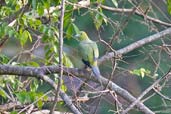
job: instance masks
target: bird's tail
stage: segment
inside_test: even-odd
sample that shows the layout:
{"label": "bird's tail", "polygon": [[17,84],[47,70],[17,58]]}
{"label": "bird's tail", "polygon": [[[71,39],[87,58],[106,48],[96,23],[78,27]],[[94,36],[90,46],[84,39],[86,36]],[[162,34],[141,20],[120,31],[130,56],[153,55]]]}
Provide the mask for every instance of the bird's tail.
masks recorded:
{"label": "bird's tail", "polygon": [[97,66],[93,66],[92,69],[92,70],[94,74],[97,78],[101,85],[102,87],[102,82],[100,77],[101,77],[100,71],[98,67]]}

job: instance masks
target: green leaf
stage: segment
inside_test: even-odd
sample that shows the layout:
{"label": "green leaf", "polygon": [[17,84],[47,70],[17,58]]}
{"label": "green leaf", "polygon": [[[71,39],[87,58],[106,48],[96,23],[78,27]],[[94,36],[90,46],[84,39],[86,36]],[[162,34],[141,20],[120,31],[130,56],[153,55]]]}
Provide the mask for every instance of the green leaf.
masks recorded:
{"label": "green leaf", "polygon": [[6,93],[1,87],[0,89],[0,96],[6,99],[7,98]]}
{"label": "green leaf", "polygon": [[73,28],[72,24],[70,24],[67,29],[66,34],[66,38],[70,39],[72,36],[73,32]]}
{"label": "green leaf", "polygon": [[27,41],[28,39],[29,38],[32,43],[32,38],[30,34],[27,30],[24,30],[24,32],[20,31],[21,32],[20,37],[20,43],[22,46],[23,47]]}
{"label": "green leaf", "polygon": [[15,31],[11,29],[11,31],[10,29],[8,33],[9,37],[15,36],[14,35],[16,31]]}
{"label": "green leaf", "polygon": [[53,48],[55,53],[58,53],[58,44],[54,42],[53,45],[54,43]]}
{"label": "green leaf", "polygon": [[167,0],[167,5],[169,14],[171,15],[171,0]]}
{"label": "green leaf", "polygon": [[61,91],[62,89],[65,93],[67,91],[67,87],[65,85],[63,80],[62,79]]}
{"label": "green leaf", "polygon": [[115,7],[119,7],[118,6],[117,0],[112,0],[112,4],[113,3]]}
{"label": "green leaf", "polygon": [[66,32],[66,38],[68,39],[72,38],[74,34],[78,34],[79,32],[79,30],[77,26],[73,23],[69,24],[69,25]]}
{"label": "green leaf", "polygon": [[[106,1],[104,0],[97,0],[97,1],[98,3],[102,3]],[[96,0],[94,1],[95,3],[96,1]]]}
{"label": "green leaf", "polygon": [[65,92],[67,91],[67,87],[63,84],[61,86],[61,90]]}
{"label": "green leaf", "polygon": [[107,21],[106,17],[103,13],[103,11],[100,7],[97,12],[98,13],[92,13],[95,26],[97,30],[99,29],[103,22],[103,21],[107,24],[108,21]]}
{"label": "green leaf", "polygon": [[23,63],[27,66],[31,66],[38,67],[40,66],[37,62],[31,61]]}
{"label": "green leaf", "polygon": [[43,3],[44,1],[44,5],[46,9],[49,9],[50,5],[50,0],[44,0]]}
{"label": "green leaf", "polygon": [[72,25],[76,34],[78,34],[80,31],[78,27],[73,23],[72,24]]}
{"label": "green leaf", "polygon": [[14,111],[10,112],[10,114],[18,114],[18,112],[17,111]]}
{"label": "green leaf", "polygon": [[44,103],[42,100],[38,100],[37,105],[38,108],[41,109],[43,107]]}
{"label": "green leaf", "polygon": [[37,11],[39,15],[39,16],[43,16],[44,12],[44,8],[41,3],[38,3]]}
{"label": "green leaf", "polygon": [[16,93],[17,98],[23,105],[26,101],[26,92],[19,92],[21,93]]}
{"label": "green leaf", "polygon": [[103,20],[103,18],[98,12],[95,16],[94,23],[97,30],[99,29],[102,24]]}
{"label": "green leaf", "polygon": [[144,68],[139,68],[141,69],[135,69],[129,72],[132,74],[140,76],[141,76],[143,79],[145,75],[150,75],[150,71]]}
{"label": "green leaf", "polygon": [[30,41],[31,42],[32,42],[32,38],[31,34],[27,31],[26,32]]}
{"label": "green leaf", "polygon": [[26,31],[25,31],[21,33],[20,38],[20,43],[22,46],[23,47],[27,41],[28,37],[28,35]]}
{"label": "green leaf", "polygon": [[140,75],[143,79],[144,78],[146,71],[144,68],[140,68]]}
{"label": "green leaf", "polygon": [[68,67],[73,68],[74,66],[71,61],[64,52],[63,57],[63,64]]}
{"label": "green leaf", "polygon": [[7,64],[9,62],[9,58],[5,55],[2,55],[1,53],[0,58],[0,64]]}
{"label": "green leaf", "polygon": [[30,86],[31,92],[36,92],[39,86],[38,81],[39,80],[33,80]]}

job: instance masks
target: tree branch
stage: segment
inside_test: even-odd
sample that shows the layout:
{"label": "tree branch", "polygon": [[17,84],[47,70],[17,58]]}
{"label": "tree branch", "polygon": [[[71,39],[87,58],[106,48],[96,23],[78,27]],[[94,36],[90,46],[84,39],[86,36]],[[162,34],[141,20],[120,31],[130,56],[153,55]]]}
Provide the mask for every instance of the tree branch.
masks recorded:
{"label": "tree branch", "polygon": [[167,29],[162,31],[155,34],[142,39],[131,44],[123,48],[116,51],[115,53],[111,52],[106,54],[100,58],[98,62],[101,63],[114,57],[116,57],[127,53],[132,51],[133,50],[138,48],[146,44],[159,39],[167,35],[171,35],[171,28],[169,28]]}
{"label": "tree branch", "polygon": [[62,0],[61,3],[61,8],[60,21],[59,36],[59,48],[58,46],[59,50],[59,54],[58,52],[59,56],[59,60],[60,70],[59,74],[58,85],[56,93],[55,98],[52,109],[50,110],[50,114],[53,114],[56,107],[56,105],[58,101],[59,91],[60,93],[61,89],[60,91],[62,83],[63,71],[63,25],[64,19],[65,5],[65,0]]}
{"label": "tree branch", "polygon": [[[58,66],[45,66],[37,68],[33,67],[24,67],[4,65],[0,65],[0,74],[8,74],[24,76],[30,76],[40,78],[42,79],[51,85],[56,91],[57,87],[57,86],[55,82],[45,75],[43,74],[48,74],[59,73],[60,71],[60,67]],[[108,84],[108,87],[117,93],[129,102],[133,103],[136,99],[136,98],[132,96],[129,92],[123,89],[111,81],[107,81],[109,80],[101,76],[102,85],[103,84],[104,86]],[[88,70],[83,70],[76,68],[69,68],[63,67],[64,73],[64,74],[72,76],[74,75],[74,76],[86,78],[90,80],[92,80],[98,82],[98,80],[93,77],[95,76],[91,76],[91,72],[86,71]],[[64,92],[60,91],[59,95],[61,96],[61,97],[65,102],[70,109],[78,114],[80,113],[76,107],[74,106],[69,98]],[[151,110],[146,107],[143,103],[139,102],[136,105],[139,110],[147,114],[154,114]]]}
{"label": "tree branch", "polygon": [[167,73],[163,76],[161,77],[157,80],[149,87],[134,101],[129,107],[122,112],[122,114],[127,114],[129,110],[131,110],[136,104],[136,103],[140,102],[141,99],[151,90],[158,84],[160,84],[158,83],[165,79],[171,76],[171,70],[169,70],[168,73]]}
{"label": "tree branch", "polygon": [[[47,76],[43,74],[51,74],[56,72],[49,73],[56,68],[58,68],[58,74],[60,70],[60,68],[55,66],[45,67],[38,67],[40,68],[30,67],[16,66],[4,65],[0,65],[0,72],[1,76],[3,74],[14,75],[25,76],[29,76],[33,77],[40,78],[49,84],[56,90],[57,90],[57,86],[55,82]],[[73,113],[74,111],[74,114],[82,114],[75,106],[72,102],[70,98],[62,91],[60,89],[59,93],[60,97],[65,101],[66,105],[70,108]],[[49,68],[50,70],[50,71],[48,70]]]}
{"label": "tree branch", "polygon": [[[155,23],[161,24],[166,26],[171,27],[171,24],[166,22],[164,22],[160,20],[149,16],[145,14],[144,13],[137,10],[136,9],[135,14],[144,18]],[[106,10],[114,12],[123,13],[130,13],[135,9],[131,9],[119,8],[115,8],[103,5],[100,4],[100,7]]]}

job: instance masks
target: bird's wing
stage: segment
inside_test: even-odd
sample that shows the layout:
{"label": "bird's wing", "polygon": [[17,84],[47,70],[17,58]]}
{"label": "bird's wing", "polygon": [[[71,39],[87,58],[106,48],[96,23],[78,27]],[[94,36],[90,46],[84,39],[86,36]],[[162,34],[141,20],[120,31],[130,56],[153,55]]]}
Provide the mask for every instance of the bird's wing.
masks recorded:
{"label": "bird's wing", "polygon": [[93,56],[95,57],[93,57],[95,61],[97,60],[99,56],[99,52],[97,44],[96,44],[94,41],[92,45],[93,51]]}
{"label": "bird's wing", "polygon": [[83,60],[90,62],[90,65],[94,60],[94,50],[92,46],[92,42],[91,42],[84,41],[80,42],[78,50],[80,51],[81,56]]}

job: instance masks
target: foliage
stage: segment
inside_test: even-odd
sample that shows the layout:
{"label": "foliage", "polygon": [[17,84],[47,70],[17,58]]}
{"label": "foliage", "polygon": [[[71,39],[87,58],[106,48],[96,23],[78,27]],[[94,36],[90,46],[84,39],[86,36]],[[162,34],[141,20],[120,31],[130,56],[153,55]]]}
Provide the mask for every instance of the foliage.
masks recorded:
{"label": "foliage", "polygon": [[167,3],[168,7],[168,11],[170,15],[171,13],[171,0],[167,0],[168,5]]}
{"label": "foliage", "polygon": [[[64,26],[64,37],[63,39],[64,43],[63,52],[63,63],[66,67],[71,68],[79,67],[82,68],[81,60],[77,54],[79,50],[78,47],[78,42],[74,36],[81,31],[86,31],[90,38],[94,41],[96,41],[99,47],[100,55],[102,56],[111,51],[111,46],[113,50],[120,49],[138,40],[150,35],[167,27],[168,25],[161,24],[161,21],[168,22],[170,21],[170,17],[165,14],[160,5],[147,0],[141,1],[135,0],[90,0],[90,5],[83,7],[80,0],[68,0],[65,5]],[[49,65],[58,65],[59,61],[59,38],[60,10],[61,0],[0,0],[0,39],[7,37],[8,40],[3,47],[0,57],[1,64],[25,66],[32,66],[37,67]],[[170,47],[164,47],[166,43],[170,42],[170,38],[166,36],[166,38],[144,46],[124,55],[122,61],[111,59],[111,61],[100,65],[101,74],[109,78],[115,69],[112,66],[114,62],[117,62],[116,70],[113,75],[118,72],[123,72],[127,75],[136,75],[142,77],[143,80],[139,80],[135,76],[137,82],[129,82],[124,77],[120,76],[126,84],[119,83],[121,87],[125,84],[133,95],[135,93],[140,94],[142,89],[150,85],[155,78],[164,75],[166,71],[170,68]],[[24,78],[19,76],[9,75],[4,75],[0,77],[0,98],[1,104],[4,104],[16,100],[23,104],[33,104],[40,109],[47,106],[46,101],[47,103],[48,97],[53,97],[53,94],[44,94],[53,89],[41,80],[32,77]],[[77,95],[78,83],[83,83],[76,80],[74,75],[67,73],[62,82],[61,90],[74,98],[81,97]],[[145,103],[148,105],[158,106],[163,102],[152,99]],[[78,103],[78,107],[84,110],[92,105],[83,103]],[[114,105],[117,104],[112,102],[112,106],[105,105],[103,108],[106,110],[116,110]],[[58,83],[59,74],[51,74],[49,77]],[[168,9],[169,14],[171,14],[171,0],[167,0],[167,6],[164,4]],[[98,89],[92,84],[90,83],[88,91],[94,91]],[[113,10],[102,7],[103,5],[115,9]],[[165,101],[164,104],[170,105],[171,104]],[[60,107],[65,105],[58,103]],[[135,87],[137,87],[139,91],[136,91]],[[167,95],[171,92],[166,91]],[[136,85],[132,87],[131,83]],[[89,94],[87,91],[85,96]],[[18,113],[14,111],[10,113]],[[133,10],[136,6],[136,11]],[[74,77],[68,77],[68,75],[72,76]],[[76,6],[75,4],[79,5],[81,6]]]}
{"label": "foliage", "polygon": [[142,77],[143,79],[145,75],[150,75],[150,71],[143,68],[139,68],[141,69],[135,69],[129,72],[132,74],[134,74]]}

